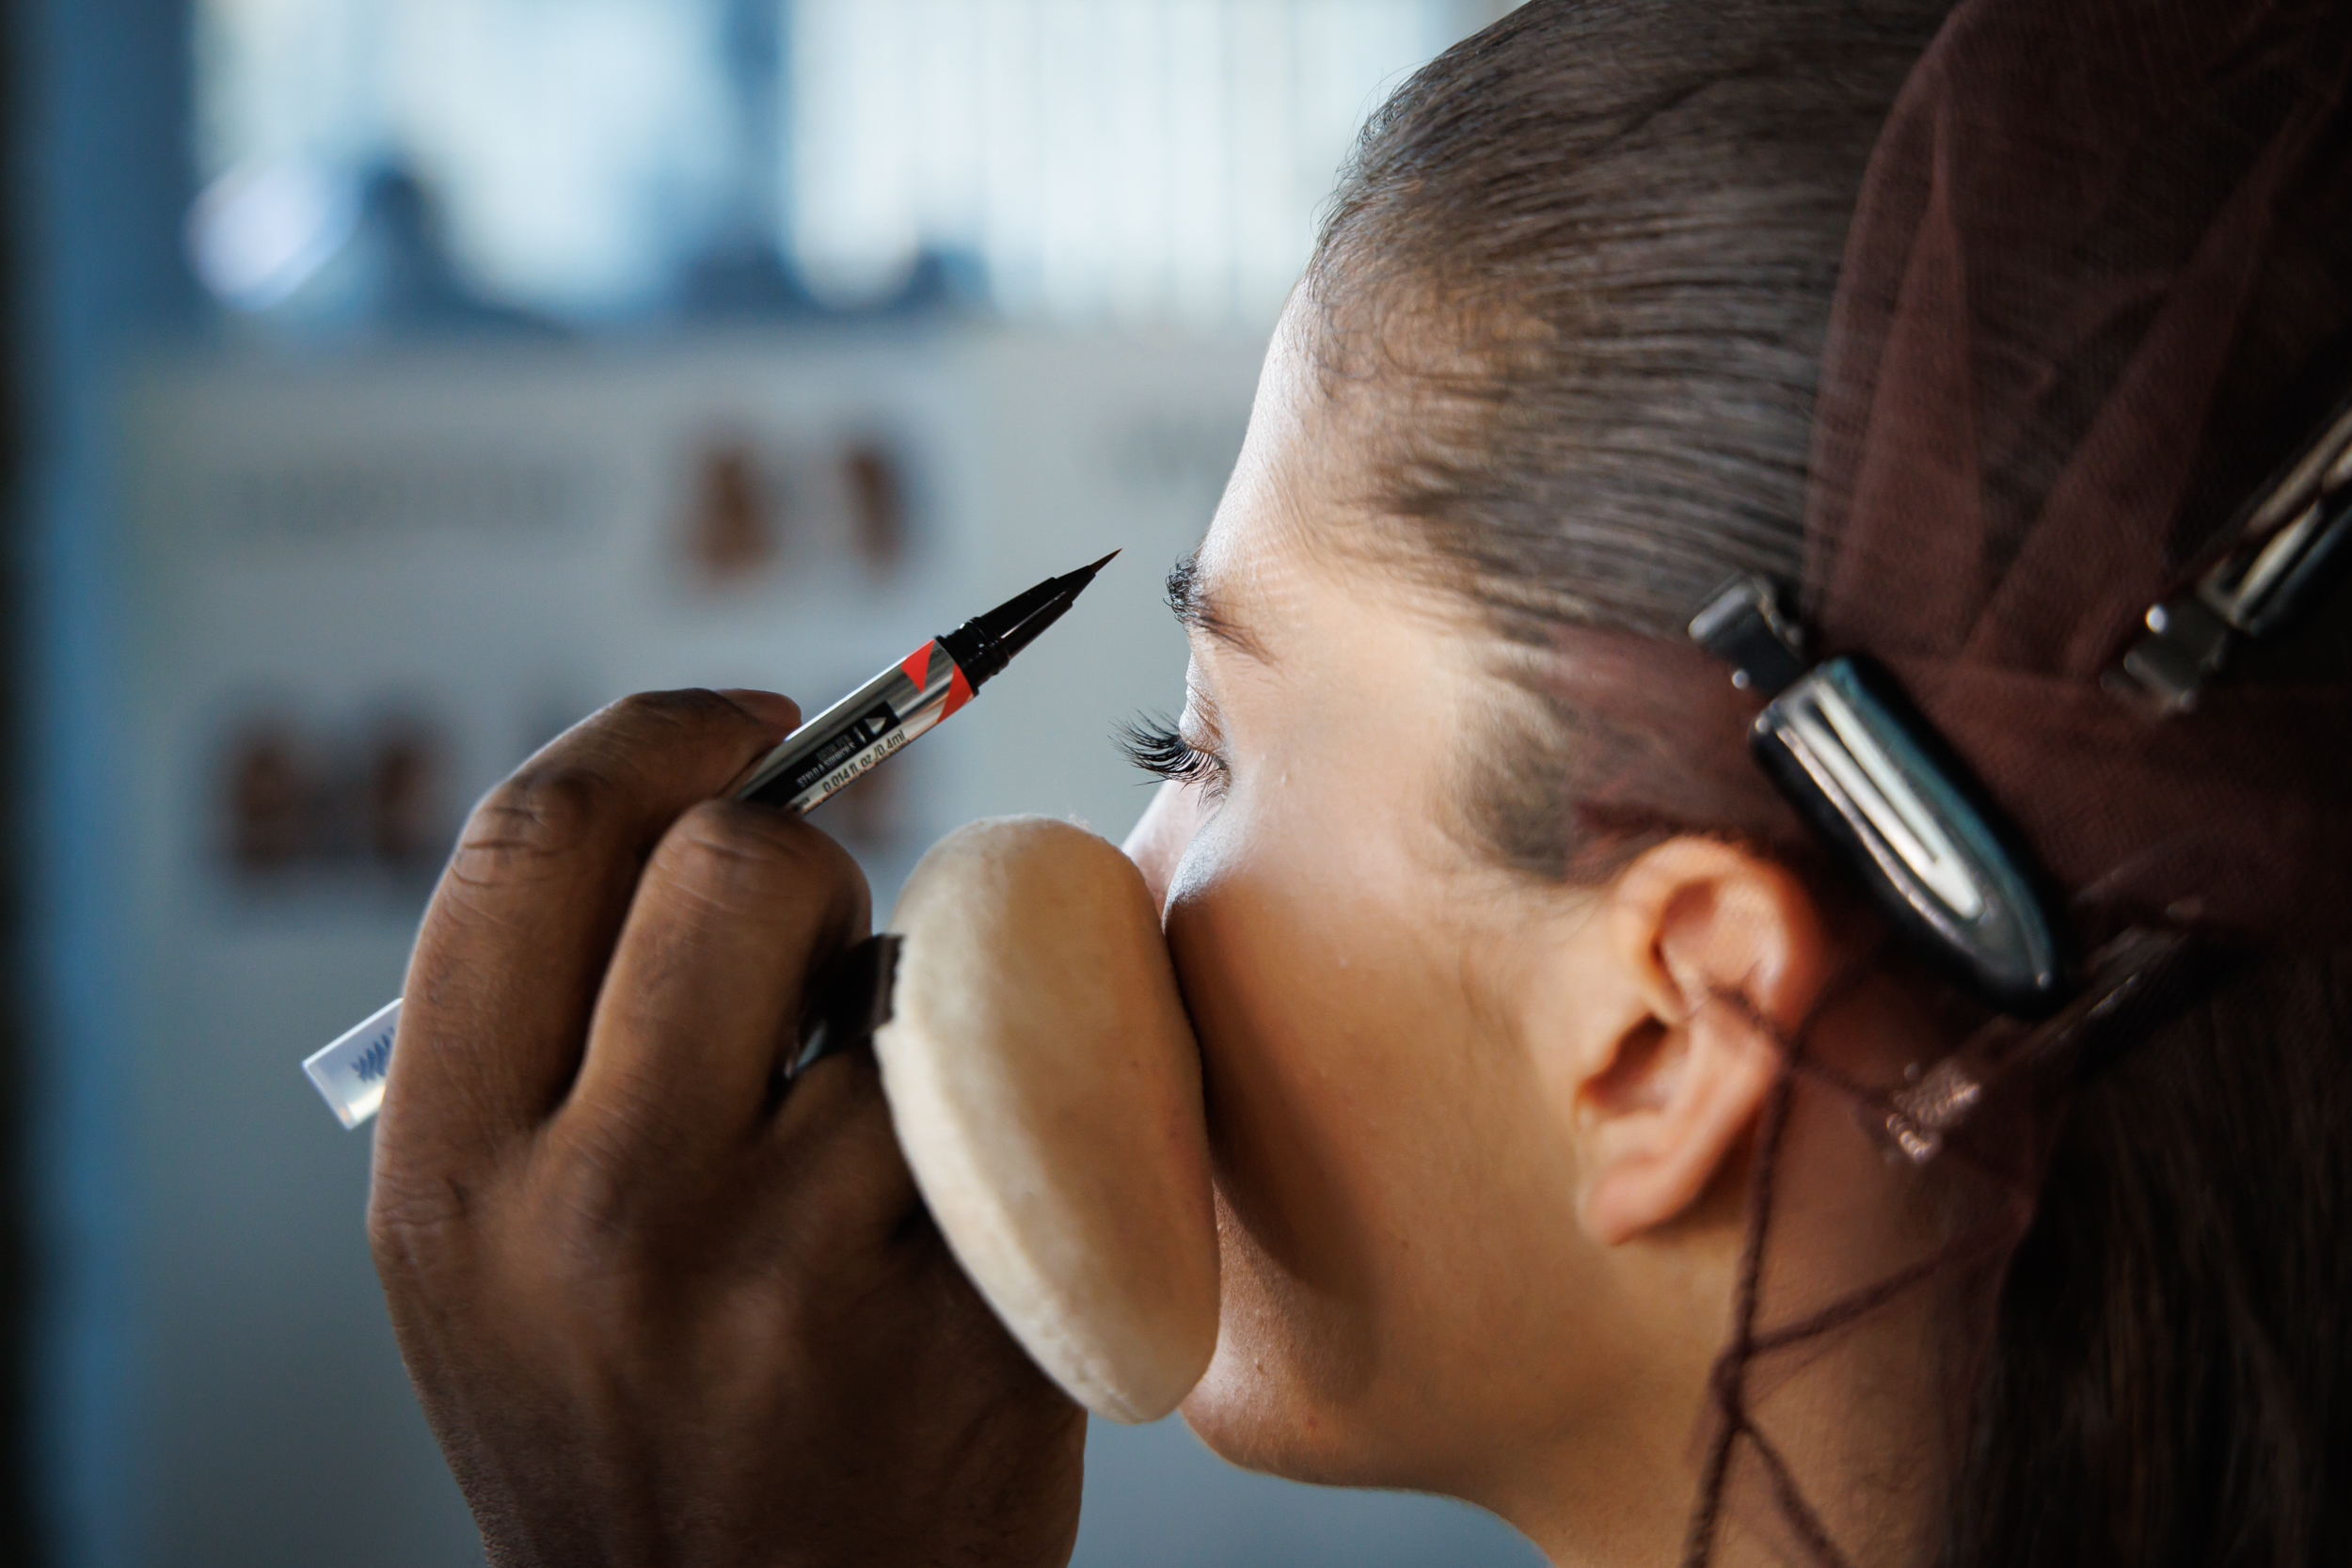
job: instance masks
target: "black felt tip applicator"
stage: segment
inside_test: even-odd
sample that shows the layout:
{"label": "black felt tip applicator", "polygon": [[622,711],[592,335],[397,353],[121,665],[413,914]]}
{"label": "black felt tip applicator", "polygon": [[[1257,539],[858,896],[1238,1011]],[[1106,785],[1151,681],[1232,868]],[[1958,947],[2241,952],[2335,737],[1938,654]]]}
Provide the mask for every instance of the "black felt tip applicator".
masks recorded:
{"label": "black felt tip applicator", "polygon": [[969,621],[936,641],[961,669],[974,690],[994,674],[1069,609],[1100,570],[1120,552],[1116,550],[1088,566],[1049,579]]}
{"label": "black felt tip applicator", "polygon": [[[1047,580],[931,641],[797,729],[761,760],[735,793],[736,798],[806,813],[968,703],[979,687],[1060,617],[1118,550],[1089,565]],[[346,1128],[372,1118],[380,1103],[401,1006],[397,999],[304,1061],[304,1069]]]}
{"label": "black felt tip applicator", "polygon": [[738,792],[738,798],[806,812],[962,706],[991,678],[1066,611],[1101,569],[1120,552],[1115,550],[1090,565],[1046,580],[931,641],[792,733],[763,759]]}

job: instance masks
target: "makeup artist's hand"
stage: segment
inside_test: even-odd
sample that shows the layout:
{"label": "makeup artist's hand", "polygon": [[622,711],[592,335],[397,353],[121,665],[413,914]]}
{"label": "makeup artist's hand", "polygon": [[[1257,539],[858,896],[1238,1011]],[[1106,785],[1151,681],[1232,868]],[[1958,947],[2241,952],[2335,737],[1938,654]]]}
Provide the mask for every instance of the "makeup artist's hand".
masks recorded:
{"label": "makeup artist's hand", "polygon": [[497,1565],[1061,1564],[1075,1540],[1084,1419],[991,1316],[930,1223],[898,1151],[869,1053],[820,1061],[777,1103],[771,1087],[812,969],[867,933],[868,891],[845,851],[798,816],[710,799],[796,721],[789,703],[761,694],[690,692],[630,698],[554,741],[477,808],[426,914],[413,960],[375,1148],[371,1239],[406,1367]]}

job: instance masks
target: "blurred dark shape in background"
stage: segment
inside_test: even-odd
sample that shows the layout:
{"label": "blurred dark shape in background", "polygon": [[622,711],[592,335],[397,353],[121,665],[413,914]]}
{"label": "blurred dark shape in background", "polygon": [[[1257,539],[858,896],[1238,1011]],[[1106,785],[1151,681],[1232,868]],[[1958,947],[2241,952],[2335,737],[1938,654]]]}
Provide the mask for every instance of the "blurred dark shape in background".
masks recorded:
{"label": "blurred dark shape in background", "polygon": [[707,246],[690,262],[681,293],[688,315],[816,314],[823,309],[786,260],[778,236],[783,215],[780,195],[789,160],[783,144],[785,122],[782,103],[786,42],[781,10],[762,0],[723,0],[719,52],[729,114],[730,172],[722,213]]}
{"label": "blurred dark shape in background", "polygon": [[527,309],[489,298],[470,284],[450,259],[444,220],[433,189],[401,159],[382,159],[352,175],[315,166],[294,165],[241,170],[215,182],[189,210],[187,242],[190,263],[215,297],[236,309],[308,336],[527,334],[559,336],[559,325]]}
{"label": "blurred dark shape in background", "polygon": [[266,721],[247,729],[231,749],[226,788],[228,858],[241,874],[254,878],[266,877],[311,858],[319,834],[317,823],[326,797],[290,731],[278,723]]}
{"label": "blurred dark shape in background", "polygon": [[495,331],[554,332],[555,326],[525,310],[485,298],[463,280],[448,257],[443,224],[432,191],[415,172],[394,159],[370,168],[361,178],[356,227],[342,249],[320,274],[316,283],[351,324],[443,333]]}
{"label": "blurred dark shape in background", "polygon": [[[543,313],[490,296],[453,260],[440,195],[406,160],[393,154],[351,170],[308,162],[240,167],[212,183],[190,207],[184,236],[190,266],[217,301],[250,320],[298,338],[328,341],[358,336],[564,335],[566,326]],[[985,263],[969,252],[930,245],[918,250],[898,278],[865,297],[826,300],[812,291],[776,241],[773,204],[741,197],[729,204],[736,212],[685,264],[675,285],[675,312],[688,321],[834,320],[852,323],[989,309]],[[746,160],[767,179],[772,159]]]}
{"label": "blurred dark shape in background", "polygon": [[926,245],[898,281],[864,298],[847,301],[820,298],[790,260],[791,138],[785,99],[790,66],[787,10],[771,0],[720,0],[719,55],[728,119],[728,172],[718,215],[707,243],[687,263],[677,290],[677,307],[689,320],[754,317],[871,319],[932,311],[985,309],[990,299],[983,262],[969,253]]}
{"label": "blurred dark shape in background", "polygon": [[367,854],[378,864],[404,877],[436,873],[455,829],[453,815],[446,799],[447,747],[433,726],[414,718],[394,718],[380,722],[372,735],[363,816]]}
{"label": "blurred dark shape in background", "polygon": [[413,713],[394,711],[364,726],[334,730],[304,725],[283,713],[266,710],[233,730],[220,782],[220,834],[227,861],[244,889],[256,893],[298,884],[314,888],[336,879],[405,881],[435,875],[456,825],[447,785],[449,747],[438,726]]}
{"label": "blurred dark shape in background", "polygon": [[938,311],[967,312],[987,309],[990,292],[983,261],[966,252],[928,247],[920,251],[897,285],[868,300],[836,301],[820,299],[771,242],[733,234],[693,259],[680,287],[679,308],[689,320],[754,317],[829,319],[851,322],[880,320]]}
{"label": "blurred dark shape in background", "polygon": [[755,574],[777,554],[787,501],[784,487],[763,472],[759,458],[748,442],[736,439],[716,442],[705,451],[698,466],[686,552],[710,583],[720,586]]}
{"label": "blurred dark shape in background", "polygon": [[740,431],[720,431],[700,442],[686,478],[687,511],[680,536],[682,554],[698,587],[729,592],[747,591],[778,573],[820,571],[836,559],[854,559],[873,584],[885,584],[908,562],[916,535],[909,461],[898,437],[880,432],[854,432],[818,448],[781,437],[764,440]]}
{"label": "blurred dark shape in background", "polygon": [[853,440],[842,450],[841,460],[850,492],[853,546],[858,555],[876,575],[885,575],[899,562],[907,543],[907,515],[900,464],[892,449],[880,439]]}

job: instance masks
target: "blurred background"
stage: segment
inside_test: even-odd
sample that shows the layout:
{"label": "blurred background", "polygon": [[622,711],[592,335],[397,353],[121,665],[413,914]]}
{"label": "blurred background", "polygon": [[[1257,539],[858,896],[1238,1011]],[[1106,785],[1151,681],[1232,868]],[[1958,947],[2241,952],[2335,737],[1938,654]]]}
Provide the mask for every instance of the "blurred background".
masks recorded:
{"label": "blurred background", "polygon": [[[1118,546],[1128,552],[982,705],[825,810],[866,864],[882,910],[922,847],[961,819],[1017,809],[1071,815],[1117,839],[1147,794],[1106,740],[1120,718],[1179,701],[1183,645],[1157,599],[1160,574],[1205,526],[1241,437],[1261,349],[1352,135],[1389,85],[1509,7],[1503,0],[16,0],[0,10],[7,157],[0,161],[0,463],[7,472],[5,986],[0,986],[0,1335],[6,1338],[0,1560],[73,1567],[479,1562],[469,1524],[405,1387],[363,1244],[367,1136],[340,1131],[296,1070],[298,1058],[396,992],[416,915],[468,803],[542,740],[613,695],[678,683],[767,684],[821,702],[977,610]],[[1318,1492],[1230,1471],[1173,1422],[1092,1434],[1081,1564],[1531,1563],[1534,1554],[1493,1520],[1433,1499]]]}

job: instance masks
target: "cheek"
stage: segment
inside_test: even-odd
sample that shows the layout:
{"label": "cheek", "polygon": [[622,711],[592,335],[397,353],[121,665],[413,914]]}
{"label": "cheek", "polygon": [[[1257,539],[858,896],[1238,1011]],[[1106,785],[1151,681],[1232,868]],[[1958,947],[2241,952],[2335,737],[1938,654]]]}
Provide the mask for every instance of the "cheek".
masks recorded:
{"label": "cheek", "polygon": [[1467,958],[1498,938],[1476,900],[1420,872],[1375,811],[1283,814],[1238,798],[1200,822],[1170,880],[1164,921],[1202,1050],[1221,1241],[1222,1322],[1214,1363],[1184,1412],[1210,1447],[1243,1465],[1321,1482],[1450,1489],[1495,1452],[1498,1433],[1548,1431],[1579,1363],[1585,1266],[1577,1251],[1565,1151],[1544,1118],[1534,1062],[1471,1001]]}
{"label": "cheek", "polygon": [[1367,1037],[1366,996],[1351,984],[1360,956],[1349,942],[1345,914],[1299,895],[1311,883],[1295,841],[1268,851],[1254,847],[1229,815],[1194,839],[1170,886],[1164,913],[1171,950],[1202,1050],[1220,1186],[1234,1214],[1279,1266],[1323,1291],[1361,1294],[1359,1234],[1363,1199],[1351,1171],[1366,1104],[1391,1093],[1376,1039]]}
{"label": "cheek", "polygon": [[1214,1446],[1243,1461],[1311,1479],[1399,1481],[1372,1456],[1406,1390],[1424,1387],[1432,1355],[1442,1361],[1454,1326],[1435,1320],[1460,1291],[1461,1271],[1446,1242],[1474,1207],[1475,1163],[1462,1152],[1498,1100],[1474,1068],[1467,1006],[1448,982],[1447,938],[1416,915],[1424,906],[1403,869],[1360,837],[1300,821],[1253,820],[1236,800],[1201,825],[1173,879],[1165,911],[1169,942],[1201,1045],[1223,1240],[1224,1321],[1215,1366],[1186,1412]]}

